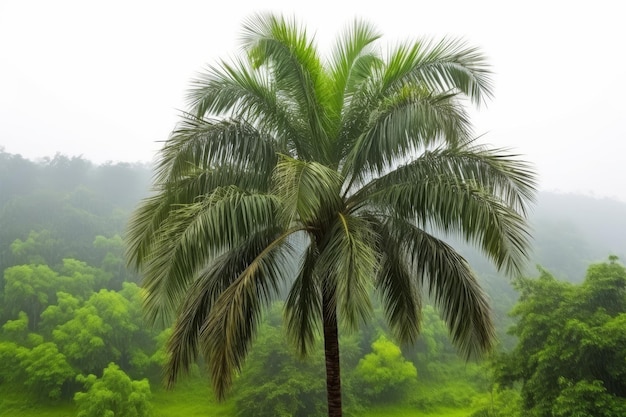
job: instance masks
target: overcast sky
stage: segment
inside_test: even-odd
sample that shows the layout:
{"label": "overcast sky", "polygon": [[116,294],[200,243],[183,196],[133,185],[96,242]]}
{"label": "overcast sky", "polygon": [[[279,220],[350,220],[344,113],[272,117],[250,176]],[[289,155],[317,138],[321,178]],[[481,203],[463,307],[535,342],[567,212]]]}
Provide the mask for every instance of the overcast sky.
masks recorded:
{"label": "overcast sky", "polygon": [[278,1],[131,1],[0,0],[0,148],[33,159],[50,156],[58,152],[71,156],[81,155],[98,163],[109,161],[151,161],[176,122],[178,110],[185,108],[184,96],[190,80],[205,66],[237,52],[241,22],[255,12],[268,10],[296,16],[314,32],[320,48],[328,48],[334,36],[356,16],[373,22],[384,35],[381,44],[392,44],[399,39],[448,36],[460,37],[481,48],[489,58],[494,71],[495,98],[474,116],[477,134],[485,133],[482,142],[514,148],[534,164],[539,172],[541,189],[616,197],[626,202],[626,124],[626,26],[620,1],[451,1]]}

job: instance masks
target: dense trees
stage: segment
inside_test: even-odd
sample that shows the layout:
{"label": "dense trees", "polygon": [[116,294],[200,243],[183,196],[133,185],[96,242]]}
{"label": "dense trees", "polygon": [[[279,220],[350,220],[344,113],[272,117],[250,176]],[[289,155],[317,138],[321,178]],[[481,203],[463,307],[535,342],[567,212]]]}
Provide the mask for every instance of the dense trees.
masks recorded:
{"label": "dense trees", "polygon": [[[124,184],[132,193],[127,195],[125,188],[113,184],[100,174],[119,171],[119,165],[94,166],[86,160],[60,156],[37,163],[0,152],[0,300],[0,362],[12,365],[0,367],[0,388],[5,396],[19,387],[19,394],[28,398],[28,402],[48,403],[69,400],[84,384],[98,376],[86,377],[77,382],[77,375],[101,375],[109,363],[114,361],[135,379],[154,374],[162,360],[154,356],[158,350],[155,339],[157,332],[143,324],[139,288],[131,282],[135,277],[124,268],[122,232],[132,201],[136,201],[146,185],[144,179],[149,176],[147,167],[126,165],[121,170],[129,175]],[[90,392],[77,396],[87,403],[97,403],[93,390],[100,385],[90,383],[84,388]],[[145,388],[137,388],[137,393],[130,393],[130,402],[137,396],[144,396]],[[98,187],[119,190],[105,195]],[[141,184],[141,191],[133,188],[136,183]],[[114,391],[123,385],[109,387]],[[135,415],[148,415],[142,411]],[[119,392],[113,396],[127,395]]]}
{"label": "dense trees", "polygon": [[435,232],[453,233],[478,246],[499,269],[516,273],[522,268],[528,246],[525,211],[534,194],[534,175],[528,165],[511,155],[479,145],[473,139],[465,103],[483,103],[491,94],[490,75],[483,55],[458,41],[400,43],[383,56],[375,46],[380,35],[368,24],[356,21],[339,38],[329,60],[322,60],[307,32],[294,21],[271,15],[258,15],[245,22],[242,45],[246,55],[212,67],[196,81],[190,94],[191,108],[162,149],[152,196],[136,211],[129,230],[130,263],[143,272],[148,312],[156,321],[178,316],[170,343],[171,361],[167,371],[172,382],[202,354],[207,361],[215,394],[223,399],[250,348],[264,308],[288,285],[285,307],[287,331],[302,356],[309,353],[320,331],[325,342],[329,415],[341,416],[338,327],[356,328],[371,315],[370,290],[379,292],[391,332],[402,343],[414,343],[419,332],[421,297],[427,291],[441,311],[459,350],[468,358],[491,348],[494,332],[487,301],[466,261]]}
{"label": "dense trees", "polygon": [[[82,158],[59,155],[37,162],[27,160],[18,155],[9,154],[0,149],[0,248],[0,272],[10,266],[25,262],[22,254],[11,249],[10,244],[18,239],[28,243],[31,231],[39,235],[37,245],[54,245],[53,258],[50,251],[40,251],[39,255],[52,267],[65,258],[73,258],[98,266],[98,253],[92,250],[92,243],[97,234],[110,237],[116,233],[121,234],[126,224],[128,212],[147,191],[150,175],[149,167],[142,164],[115,163],[96,165]],[[122,183],[115,183],[112,178],[123,179]]]}
{"label": "dense trees", "polygon": [[590,266],[583,283],[579,285],[558,281],[543,269],[538,279],[520,279],[516,281],[516,287],[520,293],[520,300],[511,313],[518,319],[510,331],[518,337],[518,344],[512,352],[503,356],[497,363],[496,377],[501,384],[509,386],[516,381],[521,381],[522,406],[525,414],[540,417],[592,415],[605,417],[626,415],[626,363],[624,359],[626,352],[626,269],[613,256],[610,261]]}

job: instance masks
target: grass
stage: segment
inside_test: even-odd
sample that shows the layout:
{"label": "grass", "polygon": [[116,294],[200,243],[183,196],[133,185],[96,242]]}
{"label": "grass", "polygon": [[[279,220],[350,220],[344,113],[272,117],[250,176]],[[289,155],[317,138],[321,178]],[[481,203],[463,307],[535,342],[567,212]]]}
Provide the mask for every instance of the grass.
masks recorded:
{"label": "grass", "polygon": [[[221,404],[216,403],[206,381],[200,378],[191,378],[181,382],[175,390],[167,391],[157,387],[152,387],[153,396],[152,401],[153,410],[152,417],[229,417],[236,415],[232,401]],[[11,389],[7,386],[0,386],[0,417],[74,417],[77,409],[72,401],[66,401],[47,404],[36,403],[22,392]]]}
{"label": "grass", "polygon": [[229,417],[235,415],[235,411],[233,401],[228,401],[224,403],[217,403],[214,398],[207,381],[201,378],[186,378],[177,385],[175,390],[169,391],[158,388],[153,390],[153,417],[177,417],[181,416],[190,417]]}
{"label": "grass", "polygon": [[469,409],[456,409],[442,408],[435,410],[427,411],[429,412],[408,407],[405,405],[396,406],[376,407],[369,410],[365,410],[362,415],[364,417],[467,417],[475,410]]}
{"label": "grass", "polygon": [[[168,391],[152,386],[153,396],[152,404],[153,408],[152,417],[235,417],[234,401],[228,401],[220,404],[216,402],[206,380],[200,377],[183,379],[177,386],[175,390]],[[75,417],[76,409],[72,402],[64,402],[46,405],[34,403],[21,392],[0,386],[0,417]],[[374,407],[362,411],[362,417],[467,417],[475,410],[471,407],[457,408],[434,408],[426,411],[402,404]]]}
{"label": "grass", "polygon": [[11,390],[9,386],[0,386],[0,416],[5,417],[73,417],[76,413],[76,408],[72,402],[67,402],[55,403],[51,405],[40,404],[35,402],[21,391]]}

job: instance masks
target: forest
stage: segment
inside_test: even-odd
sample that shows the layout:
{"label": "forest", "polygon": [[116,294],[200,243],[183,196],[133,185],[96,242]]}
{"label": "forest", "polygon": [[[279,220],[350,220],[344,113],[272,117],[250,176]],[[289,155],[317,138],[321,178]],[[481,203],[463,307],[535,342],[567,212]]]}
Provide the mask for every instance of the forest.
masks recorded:
{"label": "forest", "polygon": [[[110,416],[323,416],[326,409],[322,346],[304,361],[289,346],[283,326],[281,302],[274,303],[266,314],[242,372],[235,379],[232,395],[223,403],[215,402],[201,361],[171,390],[164,390],[161,371],[166,359],[164,344],[172,328],[150,326],[143,320],[141,278],[126,268],[124,235],[130,212],[149,191],[151,167],[143,164],[113,163],[96,165],[82,158],[59,155],[35,162],[1,151],[0,157],[0,405],[1,416],[99,417]],[[626,258],[626,235],[617,231],[626,229],[626,204],[584,196],[542,193],[531,217],[534,235],[533,256],[523,277],[511,280],[497,274],[477,252],[461,247],[491,299],[500,343],[489,359],[464,362],[450,342],[448,332],[435,307],[424,305],[422,331],[416,345],[397,345],[385,324],[380,304],[374,304],[375,318],[360,330],[340,336],[345,413],[352,416],[624,416],[626,411],[626,272],[621,260]]]}

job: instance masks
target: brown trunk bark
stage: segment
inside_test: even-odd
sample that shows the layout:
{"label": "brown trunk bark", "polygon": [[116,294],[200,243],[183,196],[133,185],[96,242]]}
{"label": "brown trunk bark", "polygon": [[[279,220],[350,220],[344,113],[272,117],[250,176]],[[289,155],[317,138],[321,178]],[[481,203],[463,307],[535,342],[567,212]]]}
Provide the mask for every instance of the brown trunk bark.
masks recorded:
{"label": "brown trunk bark", "polygon": [[340,377],[340,363],[337,319],[336,304],[334,298],[334,292],[328,291],[324,291],[323,298],[323,322],[326,370],[328,413],[328,417],[342,417],[342,411],[341,384]]}

